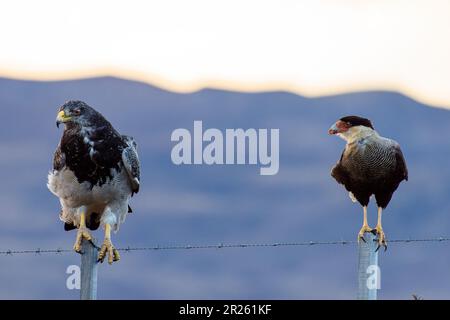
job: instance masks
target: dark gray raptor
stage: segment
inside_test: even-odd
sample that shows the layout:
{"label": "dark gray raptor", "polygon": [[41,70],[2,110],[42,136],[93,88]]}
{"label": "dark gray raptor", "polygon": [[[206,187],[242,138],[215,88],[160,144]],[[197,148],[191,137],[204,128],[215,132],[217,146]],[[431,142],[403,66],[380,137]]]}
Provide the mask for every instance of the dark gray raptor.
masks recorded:
{"label": "dark gray raptor", "polygon": [[136,141],[132,137],[119,134],[107,120],[98,112],[82,101],[69,101],[59,108],[57,119],[57,125],[64,124],[65,128],[60,142],[54,154],[53,168],[48,177],[48,188],[59,198],[62,207],[60,218],[64,221],[66,230],[78,228],[77,238],[74,247],[75,251],[80,252],[82,239],[92,239],[88,229],[94,230],[101,225],[105,228],[105,239],[99,254],[99,260],[103,261],[104,257],[108,254],[110,263],[119,259],[119,255],[111,242],[111,229],[118,231],[120,225],[131,210],[129,203],[131,197],[140,190],[140,167]]}

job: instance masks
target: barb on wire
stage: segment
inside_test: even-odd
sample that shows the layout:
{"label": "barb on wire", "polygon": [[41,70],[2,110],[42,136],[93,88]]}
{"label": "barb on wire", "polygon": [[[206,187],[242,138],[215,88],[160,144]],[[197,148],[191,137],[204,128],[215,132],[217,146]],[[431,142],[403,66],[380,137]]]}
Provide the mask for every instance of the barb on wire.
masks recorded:
{"label": "barb on wire", "polygon": [[[314,241],[292,242],[288,242],[282,243],[278,242],[272,243],[230,243],[187,245],[171,245],[163,246],[159,245],[142,247],[132,247],[128,246],[123,248],[118,248],[117,250],[126,252],[139,251],[179,250],[208,249],[241,248],[265,248],[270,247],[274,248],[304,246],[335,245],[343,245],[356,244],[358,241],[339,240],[337,241]],[[10,249],[4,250],[0,250],[0,255],[11,256],[18,254],[34,254],[38,255],[45,254],[49,254],[53,253],[58,254],[73,252],[73,250],[60,248],[54,249],[39,249],[17,250]],[[389,241],[389,243],[409,243],[407,244],[423,242],[446,242],[450,241],[450,237],[444,237],[427,238],[420,238],[416,239],[412,238],[404,239],[394,239]]]}
{"label": "barb on wire", "polygon": [[49,253],[55,253],[57,254],[69,252],[73,252],[73,250],[65,249],[57,248],[59,249],[45,249],[47,250],[39,249],[19,250],[14,250],[10,249],[2,251],[0,251],[0,255],[7,255],[26,254],[34,254],[39,255]]}

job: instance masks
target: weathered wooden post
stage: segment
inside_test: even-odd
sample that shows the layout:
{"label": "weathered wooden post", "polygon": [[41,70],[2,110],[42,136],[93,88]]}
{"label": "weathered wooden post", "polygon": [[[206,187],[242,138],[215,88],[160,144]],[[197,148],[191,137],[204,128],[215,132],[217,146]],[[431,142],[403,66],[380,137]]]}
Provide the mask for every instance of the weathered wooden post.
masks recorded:
{"label": "weathered wooden post", "polygon": [[82,241],[81,268],[81,281],[80,300],[97,300],[97,281],[98,261],[97,263],[98,255],[98,250],[94,243],[93,243],[84,239]]}
{"label": "weathered wooden post", "polygon": [[357,300],[377,300],[377,291],[380,287],[380,270],[378,264],[378,251],[376,251],[378,245],[374,234],[370,233],[365,233],[364,237],[365,241],[360,241],[358,245],[358,287]]}

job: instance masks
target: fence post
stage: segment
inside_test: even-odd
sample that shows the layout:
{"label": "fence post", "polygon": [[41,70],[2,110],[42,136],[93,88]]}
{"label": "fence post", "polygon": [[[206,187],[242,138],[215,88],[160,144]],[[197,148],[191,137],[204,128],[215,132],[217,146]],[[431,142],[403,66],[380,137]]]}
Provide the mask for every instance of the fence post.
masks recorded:
{"label": "fence post", "polygon": [[378,264],[378,252],[376,249],[378,245],[376,241],[376,236],[371,233],[365,233],[364,238],[366,242],[360,241],[358,245],[358,287],[357,300],[377,300],[377,291],[380,287],[380,270]]}
{"label": "fence post", "polygon": [[98,257],[98,249],[94,244],[84,239],[82,241],[81,268],[81,281],[80,300],[97,300],[97,277],[98,265],[97,261]]}

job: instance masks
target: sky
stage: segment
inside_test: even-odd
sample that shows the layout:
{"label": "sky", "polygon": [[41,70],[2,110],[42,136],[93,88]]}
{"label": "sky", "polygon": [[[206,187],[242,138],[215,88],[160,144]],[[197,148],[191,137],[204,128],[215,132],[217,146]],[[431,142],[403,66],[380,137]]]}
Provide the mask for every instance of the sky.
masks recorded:
{"label": "sky", "polygon": [[56,1],[51,0],[31,1],[6,1],[0,0],[0,76],[42,80],[54,80],[103,75],[112,75],[144,81],[176,91],[187,92],[207,86],[246,91],[273,90],[286,90],[309,96],[325,95],[351,91],[382,89],[400,91],[428,104],[450,107],[450,2],[435,0],[303,0],[213,1],[209,0],[119,1]]}

